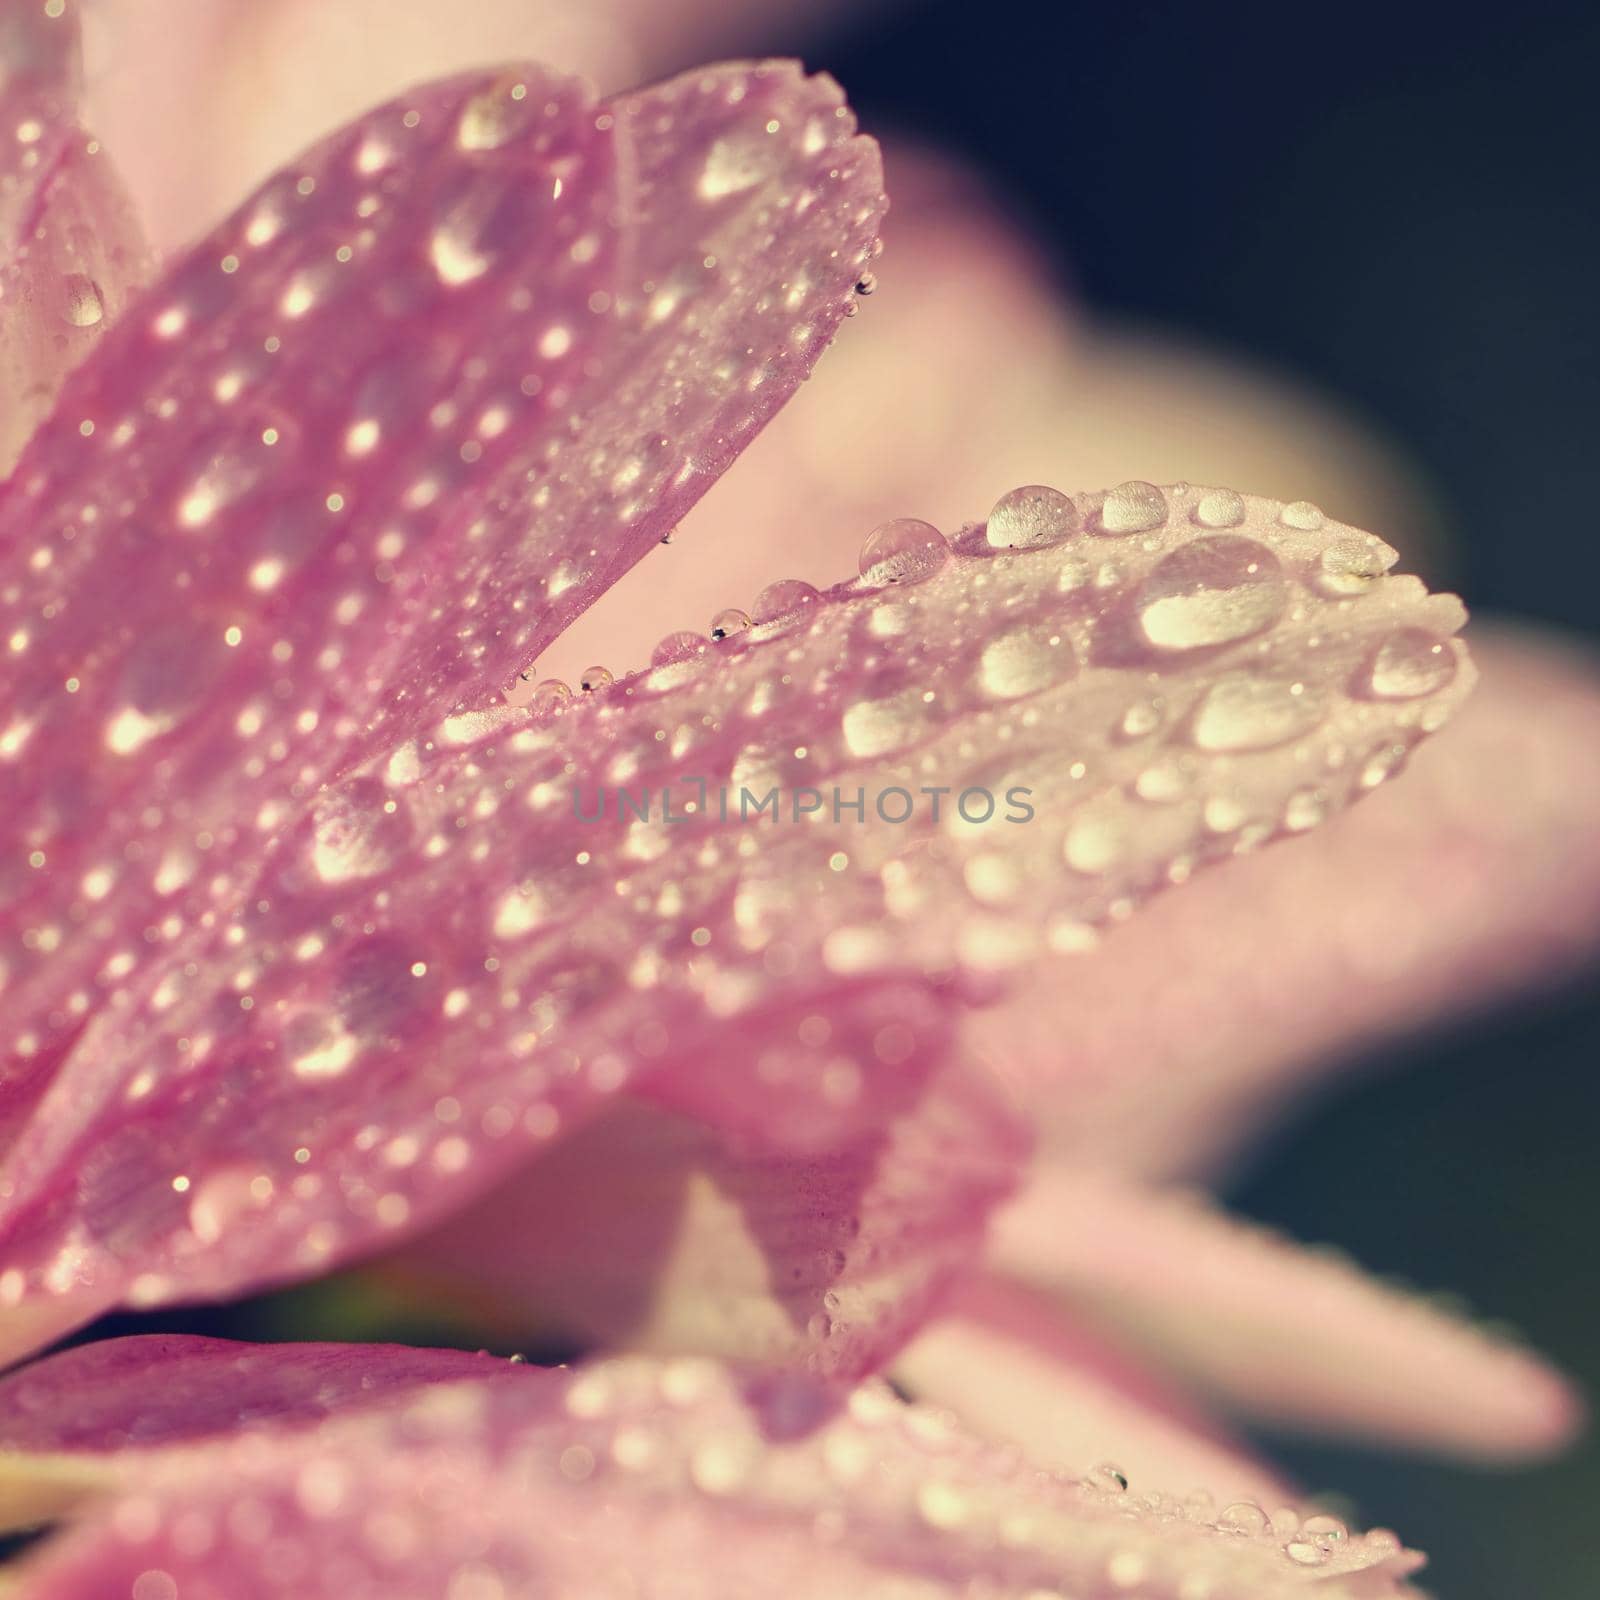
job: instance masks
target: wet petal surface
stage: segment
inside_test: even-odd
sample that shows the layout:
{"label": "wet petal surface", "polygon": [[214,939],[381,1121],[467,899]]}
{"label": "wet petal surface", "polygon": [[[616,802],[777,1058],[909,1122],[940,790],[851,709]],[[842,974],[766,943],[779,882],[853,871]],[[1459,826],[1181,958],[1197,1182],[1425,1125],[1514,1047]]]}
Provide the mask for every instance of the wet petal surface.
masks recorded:
{"label": "wet petal surface", "polygon": [[[1283,506],[1223,492],[1133,484],[1079,500],[1059,541],[1006,551],[976,529],[941,567],[885,588],[774,586],[720,645],[673,639],[654,667],[575,703],[546,695],[542,711],[453,718],[314,796],[304,819],[274,818],[268,863],[228,914],[181,937],[88,1024],[11,1163],[9,1303],[56,1302],[67,1320],[127,1294],[145,1304],[318,1269],[439,1215],[524,1161],[569,1121],[624,1086],[770,1145],[823,1150],[909,1104],[964,1002],[991,997],[1015,967],[1047,949],[1073,949],[1159,888],[1334,812],[1383,782],[1468,689],[1459,602],[1383,574],[1393,552],[1348,528],[1297,526]],[[1397,694],[1375,684],[1375,666],[1397,638],[1420,665]]]}
{"label": "wet petal surface", "polygon": [[88,351],[125,304],[146,263],[137,221],[107,158],[77,122],[79,1],[14,0],[0,15],[0,478],[8,471],[35,424],[46,414],[61,379]]}
{"label": "wet petal surface", "polygon": [[[259,1427],[229,1443],[124,1452],[76,1527],[40,1549],[18,1577],[21,1600],[67,1600],[116,1592],[203,1600],[284,1594],[452,1595],[630,1597],[668,1571],[677,1595],[911,1596],[1072,1594],[1094,1600],[1135,1589],[1157,1600],[1221,1592],[1247,1600],[1301,1594],[1309,1582],[1323,1598],[1412,1594],[1402,1580],[1419,1562],[1389,1533],[1355,1534],[1326,1518],[1213,1509],[1104,1476],[1076,1479],[1039,1470],[872,1386],[845,1396],[801,1383],[752,1399],[710,1364],[628,1360],[567,1372],[512,1369],[494,1379],[452,1383],[318,1425]],[[272,1392],[283,1387],[280,1358],[266,1358]],[[255,1380],[242,1370],[237,1398],[248,1405]],[[183,1387],[181,1353],[171,1379]]]}

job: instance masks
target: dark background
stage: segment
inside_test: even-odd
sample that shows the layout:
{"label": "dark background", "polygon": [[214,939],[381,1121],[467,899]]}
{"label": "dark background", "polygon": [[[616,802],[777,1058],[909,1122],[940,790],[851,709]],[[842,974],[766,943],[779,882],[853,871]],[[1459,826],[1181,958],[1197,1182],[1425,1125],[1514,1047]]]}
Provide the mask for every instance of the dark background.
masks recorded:
{"label": "dark background", "polygon": [[[1474,606],[1545,618],[1593,636],[1600,628],[1600,529],[1593,504],[1600,414],[1600,8],[1535,4],[1505,8],[1343,3],[1017,5],[929,0],[846,20],[805,53],[842,80],[868,129],[896,129],[964,155],[994,180],[1091,306],[1202,336],[1300,378],[1353,407],[1420,466],[1443,510],[1452,548],[1448,575]],[[1600,1301],[1594,1268],[1600,1204],[1600,1003],[1574,992],[1409,1049],[1299,1116],[1235,1182],[1232,1202],[1309,1240],[1338,1242],[1376,1270],[1461,1293],[1482,1314],[1509,1319],[1595,1392],[1600,1391]],[[1363,1519],[1392,1525],[1433,1557],[1424,1581],[1446,1600],[1589,1600],[1600,1591],[1600,1453],[1591,1445],[1551,1467],[1501,1474],[1272,1439],[1270,1445],[1308,1485],[1346,1490]]]}

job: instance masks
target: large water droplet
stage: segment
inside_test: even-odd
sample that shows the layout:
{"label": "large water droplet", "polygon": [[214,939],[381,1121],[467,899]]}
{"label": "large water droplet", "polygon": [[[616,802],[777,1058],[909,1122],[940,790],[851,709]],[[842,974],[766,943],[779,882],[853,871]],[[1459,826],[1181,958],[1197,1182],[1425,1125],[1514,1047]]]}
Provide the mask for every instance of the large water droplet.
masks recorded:
{"label": "large water droplet", "polygon": [[690,658],[704,649],[707,643],[703,636],[688,630],[680,630],[665,636],[655,647],[652,653],[651,666],[656,667],[667,665]]}
{"label": "large water droplet", "polygon": [[1168,513],[1167,503],[1160,489],[1145,481],[1133,480],[1117,486],[1106,495],[1098,521],[1098,531],[1118,535],[1152,530],[1165,524]]}
{"label": "large water droplet", "polygon": [[784,632],[799,625],[813,614],[820,599],[819,592],[810,584],[795,578],[776,582],[763,589],[754,602],[752,613],[753,624],[770,633]]}
{"label": "large water droplet", "polygon": [[551,678],[542,680],[535,685],[528,702],[529,711],[538,715],[549,715],[564,708],[573,700],[572,689],[563,680]]}
{"label": "large water droplet", "polygon": [[1270,748],[1293,740],[1316,726],[1324,714],[1320,697],[1307,685],[1240,673],[1219,680],[1206,694],[1195,713],[1192,725],[1193,742],[1203,750],[1216,753],[1249,751]]}
{"label": "large water droplet", "polygon": [[842,728],[849,753],[859,758],[871,758],[897,751],[916,741],[927,728],[929,710],[919,690],[908,690],[885,699],[858,702],[847,709],[842,718]]}
{"label": "large water droplet", "polygon": [[1297,501],[1284,505],[1279,514],[1279,520],[1284,526],[1303,531],[1314,531],[1324,526],[1325,516],[1321,509],[1309,501]]}
{"label": "large water droplet", "polygon": [[1367,670],[1364,686],[1368,693],[1381,699],[1409,699],[1422,697],[1442,689],[1454,679],[1457,669],[1456,656],[1450,644],[1421,629],[1405,628],[1394,633],[1378,647]]}
{"label": "large water droplet", "polygon": [[612,672],[601,664],[585,668],[580,677],[579,686],[582,693],[595,693],[610,687],[615,680]]}
{"label": "large water droplet", "polygon": [[1063,634],[1046,623],[1017,628],[994,639],[985,647],[981,659],[979,677],[983,691],[996,699],[1011,699],[1037,692],[1072,676],[1076,668],[1072,646]]}
{"label": "large water droplet", "polygon": [[1266,1532],[1271,1524],[1269,1516],[1260,1505],[1253,1501],[1237,1501],[1226,1506],[1218,1516],[1217,1526],[1229,1532],[1253,1535]]}
{"label": "large water droplet", "polygon": [[1164,557],[1141,589],[1136,603],[1140,628],[1148,642],[1163,650],[1187,650],[1229,643],[1253,636],[1271,626],[1283,612],[1288,592],[1279,562],[1270,550],[1253,540],[1239,536],[1221,535],[1197,539]]}
{"label": "large water droplet", "polygon": [[987,543],[995,549],[1020,549],[1041,547],[1059,542],[1077,530],[1079,522],[1076,506],[1070,497],[1049,486],[1029,485],[1014,489],[997,501],[990,513],[986,528]]}
{"label": "large water droplet", "polygon": [[901,518],[879,525],[864,544],[859,560],[859,571],[863,582],[874,587],[917,583],[931,576],[949,560],[949,547],[941,532],[929,523],[913,518]]}

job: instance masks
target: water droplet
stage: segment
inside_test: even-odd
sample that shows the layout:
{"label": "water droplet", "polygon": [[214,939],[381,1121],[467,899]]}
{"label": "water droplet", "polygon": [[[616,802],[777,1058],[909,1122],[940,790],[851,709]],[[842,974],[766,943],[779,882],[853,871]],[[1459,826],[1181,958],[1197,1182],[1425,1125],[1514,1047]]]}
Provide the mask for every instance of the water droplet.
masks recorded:
{"label": "water droplet", "polygon": [[573,700],[572,690],[563,680],[551,678],[543,680],[536,684],[528,702],[529,710],[537,714],[550,714],[563,708]]}
{"label": "water droplet", "polygon": [[1302,1537],[1327,1548],[1345,1542],[1349,1536],[1348,1526],[1339,1518],[1331,1515],[1319,1513],[1306,1518],[1301,1528]]}
{"label": "water droplet", "polygon": [[712,640],[720,641],[744,631],[751,626],[751,617],[740,608],[727,608],[717,613],[712,619],[709,630]]}
{"label": "water droplet", "polygon": [[318,877],[326,883],[340,883],[373,876],[391,867],[406,843],[409,830],[408,815],[400,806],[386,810],[387,793],[383,785],[371,779],[358,779],[336,790],[325,791],[314,805],[311,864]]}
{"label": "water droplet", "polygon": [[874,587],[915,583],[925,580],[939,570],[950,557],[949,547],[940,531],[927,522],[912,518],[901,518],[880,525],[866,541],[859,558],[859,571],[864,582]]}
{"label": "water droplet", "polygon": [[1419,698],[1444,688],[1454,679],[1457,669],[1456,656],[1450,644],[1421,629],[1407,627],[1393,634],[1381,644],[1373,656],[1367,672],[1365,687],[1371,695],[1384,699],[1406,699]]}
{"label": "water droplet", "polygon": [[1153,700],[1137,701],[1126,709],[1116,729],[1120,737],[1126,740],[1134,740],[1144,737],[1157,730],[1162,724],[1164,713],[1159,703]]}
{"label": "water droplet", "polygon": [[771,173],[777,154],[771,139],[746,134],[741,136],[718,138],[711,146],[697,187],[701,197],[707,200],[717,200],[756,186]]}
{"label": "water droplet", "polygon": [[1144,769],[1134,781],[1134,790],[1138,797],[1153,804],[1172,804],[1182,799],[1192,790],[1195,775],[1183,758],[1174,755],[1162,758]]}
{"label": "water droplet", "polygon": [[1308,789],[1298,791],[1289,797],[1284,809],[1283,826],[1287,831],[1296,832],[1306,831],[1317,826],[1324,820],[1327,810],[1326,800],[1318,791]]}
{"label": "water droplet", "polygon": [[610,670],[601,665],[587,667],[580,676],[579,687],[583,693],[595,693],[611,686],[615,679]]}
{"label": "water droplet", "polygon": [[901,749],[914,742],[926,730],[929,710],[919,689],[912,689],[884,699],[858,702],[844,712],[841,724],[847,746],[851,754],[859,758],[877,757]]}
{"label": "water droplet", "polygon": [[1303,531],[1314,531],[1324,526],[1325,516],[1321,509],[1309,501],[1299,501],[1286,504],[1279,513],[1279,520],[1284,526]]}
{"label": "water droplet", "polygon": [[1284,1546],[1285,1555],[1292,1561],[1303,1566],[1315,1566],[1324,1564],[1328,1559],[1328,1551],[1321,1545],[1302,1540],[1292,1540]]}
{"label": "water droplet", "polygon": [[1306,685],[1240,673],[1220,679],[1204,696],[1194,716],[1191,733],[1195,744],[1203,750],[1216,753],[1260,750],[1286,743],[1309,731],[1322,719],[1322,699]]}
{"label": "water droplet", "polygon": [[1137,607],[1140,628],[1148,642],[1163,650],[1186,650],[1214,646],[1248,638],[1270,627],[1282,613],[1289,593],[1278,561],[1271,551],[1256,541],[1239,536],[1221,535],[1197,539],[1165,556],[1139,591]]}
{"label": "water droplet", "polygon": [[1216,529],[1232,528],[1240,525],[1245,520],[1246,508],[1243,498],[1231,489],[1222,488],[1210,491],[1201,498],[1193,510],[1192,519],[1200,526]]}
{"label": "water droplet", "polygon": [[1109,1462],[1101,1462],[1093,1468],[1085,1481],[1090,1486],[1101,1491],[1120,1494],[1126,1492],[1129,1486],[1129,1480],[1125,1472],[1116,1464]]}
{"label": "water droplet", "polygon": [[1270,1519],[1261,1506],[1252,1501],[1245,1500],[1232,1503],[1225,1507],[1219,1515],[1216,1525],[1223,1530],[1240,1534],[1256,1535],[1266,1532],[1270,1526]]}
{"label": "water droplet", "polygon": [[1049,486],[1031,485],[1014,489],[999,499],[990,512],[986,528],[986,540],[995,549],[1035,548],[1056,543],[1070,536],[1079,526],[1077,507],[1069,496]]}
{"label": "water droplet", "polygon": [[508,143],[528,124],[530,113],[526,85],[518,81],[500,80],[474,96],[464,106],[458,122],[456,139],[463,150],[482,151],[497,149]]}
{"label": "water droplet", "polygon": [[859,295],[865,297],[874,293],[877,287],[876,275],[869,271],[863,273],[855,285],[855,292]]}
{"label": "water droplet", "polygon": [[705,648],[707,641],[703,636],[688,630],[680,630],[665,636],[654,648],[651,658],[651,666],[662,666],[688,659]]}
{"label": "water droplet", "polygon": [[1336,540],[1321,551],[1314,580],[1322,593],[1336,597],[1360,594],[1382,576],[1397,559],[1396,552],[1375,539],[1355,536]]}
{"label": "water droplet", "polygon": [[68,274],[63,283],[64,295],[63,314],[67,322],[76,327],[85,328],[97,325],[102,321],[105,313],[103,298],[99,289],[93,280],[83,274]]}
{"label": "water droplet", "polygon": [[1124,817],[1119,812],[1095,810],[1086,812],[1074,821],[1063,842],[1063,860],[1075,871],[1088,875],[1097,875],[1117,864],[1127,848]]}
{"label": "water droplet", "polygon": [[819,592],[811,585],[801,580],[789,579],[776,582],[761,591],[757,597],[752,610],[753,625],[760,626],[771,632],[786,631],[811,615],[820,600]]}
{"label": "water droplet", "polygon": [[990,641],[982,653],[979,675],[981,687],[989,695],[998,699],[1011,699],[1037,692],[1072,676],[1077,668],[1071,644],[1061,632],[1046,623],[1017,628]]}
{"label": "water droplet", "polygon": [[1106,495],[1098,521],[1098,530],[1108,534],[1118,535],[1152,530],[1165,524],[1168,513],[1167,503],[1160,489],[1145,481],[1133,480],[1117,486]]}

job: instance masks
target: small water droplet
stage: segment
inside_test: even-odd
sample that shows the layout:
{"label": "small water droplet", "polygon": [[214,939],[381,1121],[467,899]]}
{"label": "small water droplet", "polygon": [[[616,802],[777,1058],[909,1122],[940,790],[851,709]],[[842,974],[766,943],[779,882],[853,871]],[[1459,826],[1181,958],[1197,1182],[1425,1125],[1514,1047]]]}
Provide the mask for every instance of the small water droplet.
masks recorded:
{"label": "small water droplet", "polygon": [[1172,804],[1184,798],[1193,788],[1194,774],[1182,758],[1174,755],[1161,758],[1144,769],[1134,781],[1134,790],[1139,798],[1154,804]]}
{"label": "small water droplet", "polygon": [[1077,508],[1069,496],[1049,486],[1029,485],[1014,489],[999,499],[990,512],[986,528],[987,543],[995,549],[1026,549],[1050,545],[1069,537],[1080,526]]}
{"label": "small water droplet", "polygon": [[1318,791],[1308,789],[1298,791],[1289,797],[1284,810],[1283,825],[1286,830],[1292,832],[1306,831],[1319,825],[1325,819],[1327,808],[1325,799]]}
{"label": "small water droplet", "polygon": [[1128,1475],[1117,1465],[1110,1462],[1101,1462],[1092,1469],[1085,1481],[1090,1486],[1103,1492],[1120,1494],[1126,1492],[1129,1486]]}
{"label": "small water droplet", "polygon": [[580,676],[579,687],[583,693],[594,693],[609,687],[615,681],[612,672],[604,666],[597,665],[586,668]]}
{"label": "small water droplet", "polygon": [[1335,597],[1361,594],[1385,573],[1397,558],[1395,551],[1375,539],[1354,536],[1335,540],[1320,552],[1314,581],[1322,593]]}
{"label": "small water droplet", "polygon": [[929,523],[913,518],[901,518],[879,525],[864,544],[859,560],[861,580],[874,587],[922,582],[943,567],[950,555],[949,547],[941,532]]}
{"label": "small water droplet", "polygon": [[503,147],[528,125],[531,113],[526,85],[519,81],[501,79],[470,98],[462,110],[457,127],[457,139],[462,150],[487,151]]}
{"label": "small water droplet", "polygon": [[1129,706],[1118,723],[1117,732],[1123,740],[1135,740],[1149,735],[1160,727],[1164,716],[1161,706],[1155,700],[1141,700]]}
{"label": "small water droplet", "polygon": [[1220,679],[1205,695],[1195,713],[1192,725],[1193,742],[1203,750],[1216,753],[1262,750],[1286,743],[1311,730],[1321,719],[1323,712],[1321,698],[1306,685],[1241,673]]}
{"label": "small water droplet", "polygon": [[751,617],[740,608],[727,608],[717,613],[712,619],[709,630],[710,636],[714,641],[720,641],[744,631],[751,626]]}
{"label": "small water droplet", "polygon": [[1325,1547],[1335,1546],[1346,1541],[1349,1536],[1348,1526],[1339,1518],[1328,1514],[1319,1513],[1306,1518],[1301,1528],[1302,1537]]}
{"label": "small water droplet", "polygon": [[1147,531],[1160,527],[1165,523],[1168,513],[1167,503],[1160,489],[1148,482],[1132,480],[1117,486],[1106,495],[1098,520],[1098,531],[1115,535]]}
{"label": "small water droplet", "polygon": [[1239,526],[1245,520],[1246,508],[1243,498],[1232,489],[1220,488],[1208,492],[1197,503],[1192,514],[1193,521],[1204,528],[1222,529]]}
{"label": "small water droplet", "polygon": [[63,283],[64,293],[63,314],[67,322],[76,327],[85,328],[97,325],[102,321],[105,313],[104,301],[98,286],[93,280],[82,274],[68,274]]}
{"label": "small water droplet", "polygon": [[859,295],[865,297],[874,293],[877,287],[876,275],[869,271],[863,273],[855,285],[855,292]]}
{"label": "small water droplet", "polygon": [[1227,1531],[1240,1534],[1255,1535],[1266,1532],[1270,1527],[1270,1518],[1260,1505],[1251,1500],[1232,1502],[1218,1515],[1217,1526]]}
{"label": "small water droplet", "polygon": [[1147,640],[1159,649],[1178,651],[1209,647],[1248,638],[1273,625],[1287,604],[1288,591],[1278,559],[1264,545],[1242,536],[1221,535],[1197,539],[1164,557],[1141,588],[1136,604],[1140,628]]}
{"label": "small water droplet", "polygon": [[1455,654],[1449,643],[1421,629],[1407,628],[1394,633],[1379,646],[1366,670],[1365,687],[1370,695],[1384,699],[1412,699],[1431,694],[1445,687],[1454,679],[1457,669]]}
{"label": "small water droplet", "polygon": [[1284,505],[1279,514],[1279,520],[1284,526],[1303,531],[1314,531],[1324,526],[1325,516],[1321,509],[1309,501],[1297,501]]}
{"label": "small water droplet", "polygon": [[1284,1546],[1285,1555],[1296,1564],[1304,1566],[1315,1566],[1325,1564],[1328,1559],[1328,1551],[1320,1545],[1303,1540],[1292,1540]]}

